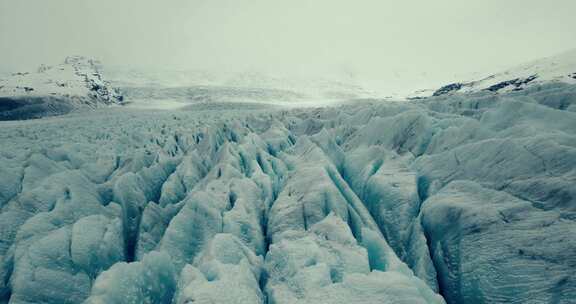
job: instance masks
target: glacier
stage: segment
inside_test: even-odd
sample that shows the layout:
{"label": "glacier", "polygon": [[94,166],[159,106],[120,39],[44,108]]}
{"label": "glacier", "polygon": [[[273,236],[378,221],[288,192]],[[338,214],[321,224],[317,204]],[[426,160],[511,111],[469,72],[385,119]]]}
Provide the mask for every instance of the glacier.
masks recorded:
{"label": "glacier", "polygon": [[0,122],[0,303],[469,303],[575,303],[576,287],[576,85],[551,83],[502,94],[487,91],[398,102],[367,99],[337,106],[306,108],[224,106],[186,111],[153,111],[117,108],[37,120]]}

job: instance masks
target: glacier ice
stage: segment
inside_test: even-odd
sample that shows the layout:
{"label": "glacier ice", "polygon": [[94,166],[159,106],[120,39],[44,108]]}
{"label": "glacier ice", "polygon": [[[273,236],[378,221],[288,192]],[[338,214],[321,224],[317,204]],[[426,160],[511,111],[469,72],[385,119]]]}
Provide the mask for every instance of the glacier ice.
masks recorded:
{"label": "glacier ice", "polygon": [[576,296],[574,288],[574,269],[576,242],[569,234],[575,229],[573,221],[564,219],[561,212],[554,210],[543,210],[529,202],[503,192],[485,188],[475,182],[467,181],[453,181],[425,202],[422,211],[422,224],[430,242],[430,249],[447,301],[471,303],[479,302],[534,303],[557,303],[568,302]]}
{"label": "glacier ice", "polygon": [[505,94],[482,92],[465,95],[442,96],[406,102],[367,101],[333,107],[227,111],[219,108],[200,111],[162,112],[111,109],[40,120],[0,123],[0,303],[456,303],[570,303],[576,296],[576,244],[572,235],[576,229],[576,113],[573,106],[576,87],[567,85],[545,85]]}

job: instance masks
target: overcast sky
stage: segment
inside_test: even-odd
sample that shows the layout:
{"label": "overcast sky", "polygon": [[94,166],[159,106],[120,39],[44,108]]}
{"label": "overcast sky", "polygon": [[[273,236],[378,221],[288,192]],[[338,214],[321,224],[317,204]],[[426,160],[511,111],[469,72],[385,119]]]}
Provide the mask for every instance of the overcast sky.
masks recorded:
{"label": "overcast sky", "polygon": [[41,63],[57,63],[69,54],[80,54],[98,58],[106,65],[160,66],[170,68],[226,70],[261,70],[270,72],[287,71],[303,74],[342,73],[356,77],[371,79],[400,79],[414,81],[445,79],[474,72],[492,71],[537,58],[576,48],[576,0],[396,0],[144,0],[0,0],[0,71],[33,69]]}

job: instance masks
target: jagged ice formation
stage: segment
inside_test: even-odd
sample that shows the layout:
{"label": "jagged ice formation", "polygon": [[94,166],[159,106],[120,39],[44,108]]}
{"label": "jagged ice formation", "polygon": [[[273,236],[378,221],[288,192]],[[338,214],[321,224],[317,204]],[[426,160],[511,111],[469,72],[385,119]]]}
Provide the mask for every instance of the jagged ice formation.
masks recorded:
{"label": "jagged ice formation", "polygon": [[554,84],[501,95],[484,92],[473,95],[436,97],[412,102],[367,103],[315,109],[283,109],[152,113],[109,110],[34,121],[0,123],[0,302],[13,303],[523,303],[571,303],[576,296],[576,137],[575,86]]}

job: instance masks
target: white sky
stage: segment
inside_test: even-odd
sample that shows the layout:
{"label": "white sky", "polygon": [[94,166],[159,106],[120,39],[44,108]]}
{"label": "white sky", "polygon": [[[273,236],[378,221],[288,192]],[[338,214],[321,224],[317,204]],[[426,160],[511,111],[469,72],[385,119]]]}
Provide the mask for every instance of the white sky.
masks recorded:
{"label": "white sky", "polygon": [[172,69],[251,70],[273,72],[292,72],[307,75],[343,73],[359,78],[396,83],[422,83],[447,80],[474,72],[497,71],[505,67],[576,48],[576,0],[570,0],[365,0],[71,0],[0,0],[0,71],[33,70],[41,63],[57,63],[70,53],[100,58],[105,65],[157,66]]}

